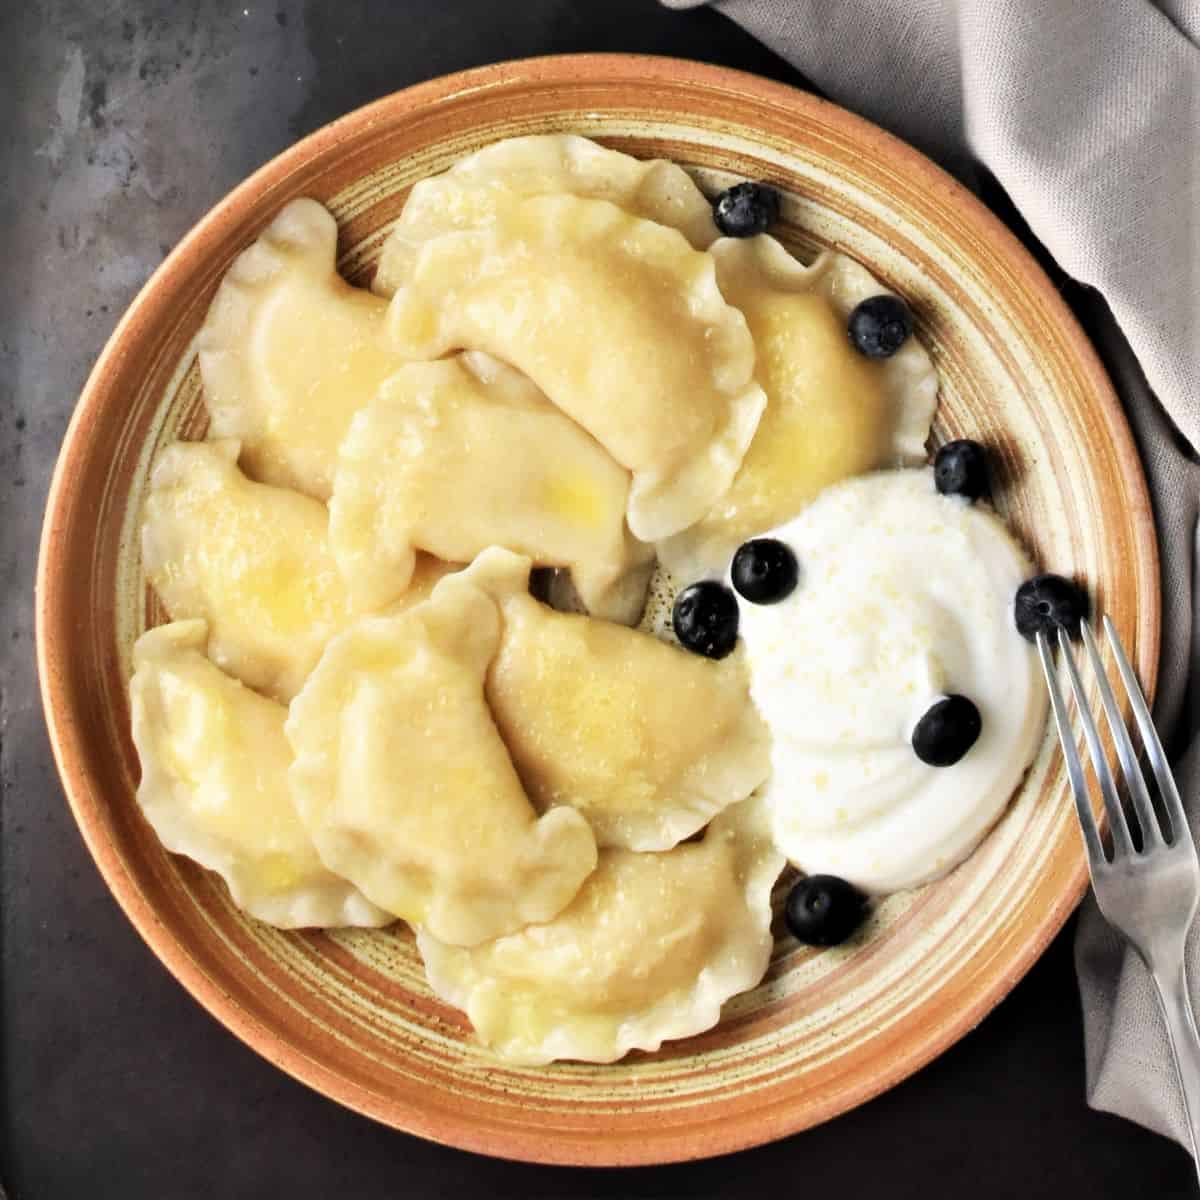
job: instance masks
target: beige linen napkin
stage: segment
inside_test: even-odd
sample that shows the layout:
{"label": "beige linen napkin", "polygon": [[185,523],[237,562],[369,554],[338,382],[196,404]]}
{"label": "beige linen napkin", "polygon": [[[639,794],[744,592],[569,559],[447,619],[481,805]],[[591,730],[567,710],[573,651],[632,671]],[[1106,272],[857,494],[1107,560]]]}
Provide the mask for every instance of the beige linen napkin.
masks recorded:
{"label": "beige linen napkin", "polygon": [[[1156,714],[1163,732],[1183,751],[1176,768],[1194,828],[1200,825],[1200,744],[1184,714],[1193,610],[1193,564],[1200,472],[1190,447],[1200,444],[1200,56],[1200,0],[838,0],[716,0],[713,6],[766,42],[830,97],[913,143],[971,184],[983,166],[1000,183],[1063,272],[1101,293],[1083,312],[1125,402],[1147,468],[1163,552],[1164,640]],[[1076,952],[1084,1015],[1089,1102],[1183,1141],[1188,1141],[1165,1033],[1145,967],[1111,932],[1089,898],[1080,921]],[[1200,1000],[1200,942],[1193,938],[1190,954],[1193,1001]],[[705,0],[662,0],[672,7],[691,7]]]}

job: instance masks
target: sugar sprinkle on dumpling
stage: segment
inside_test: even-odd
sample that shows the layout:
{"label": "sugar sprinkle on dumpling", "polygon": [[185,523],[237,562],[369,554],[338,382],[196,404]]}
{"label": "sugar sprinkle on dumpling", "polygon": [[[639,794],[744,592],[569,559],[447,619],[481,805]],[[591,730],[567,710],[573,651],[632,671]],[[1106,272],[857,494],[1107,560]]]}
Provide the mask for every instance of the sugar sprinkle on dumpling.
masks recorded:
{"label": "sugar sprinkle on dumpling", "polygon": [[331,546],[350,591],[364,604],[377,606],[406,587],[418,548],[450,561],[469,561],[489,546],[502,545],[529,556],[541,566],[569,567],[576,589],[590,614],[631,624],[641,617],[654,550],[633,538],[625,524],[630,477],[595,440],[548,401],[526,377],[485,355],[470,354],[403,367],[386,381],[378,396],[357,414],[342,445],[330,508]]}
{"label": "sugar sprinkle on dumpling", "polygon": [[543,134],[508,138],[485,147],[455,163],[449,170],[415,184],[400,216],[384,244],[372,289],[389,298],[408,278],[421,244],[440,234],[484,226],[495,220],[501,204],[513,198],[558,194],[610,201],[627,212],[679,230],[698,251],[707,248],[718,236],[710,204],[691,177],[678,165],[662,159],[643,161],[575,134]]}
{"label": "sugar sprinkle on dumpling", "polygon": [[367,290],[351,287],[336,271],[337,227],[333,217],[314,199],[296,199],[285,206],[254,243],[237,258],[221,282],[198,339],[198,355],[213,437],[241,440],[243,468],[257,480],[297,489],[323,500],[328,499],[338,448],[355,411],[373,397],[381,383],[401,362],[384,337],[385,302]]}
{"label": "sugar sprinkle on dumpling", "polygon": [[376,904],[411,922],[423,924],[448,943],[471,945],[555,916],[571,900],[596,863],[596,843],[586,820],[569,808],[536,816],[484,702],[484,675],[500,641],[500,616],[494,601],[456,573],[440,579],[429,600],[395,617],[364,618],[332,642],[291,708],[285,730],[296,754],[290,778],[296,807],[324,861],[356,884]]}
{"label": "sugar sprinkle on dumpling", "polygon": [[722,299],[710,254],[694,250],[679,232],[629,214],[608,202],[555,194],[504,204],[495,222],[485,228],[435,237],[421,248],[410,278],[392,299],[387,323],[396,350],[411,359],[433,359],[455,349],[481,349],[512,364],[532,379],[555,405],[581,424],[622,465],[633,472],[628,513],[629,529],[643,542],[677,532],[705,514],[733,480],[766,401],[753,376],[755,348],[743,316]]}
{"label": "sugar sprinkle on dumpling", "polygon": [[504,620],[499,649],[488,671],[486,692],[494,717],[528,792],[540,809],[566,804],[581,811],[593,827],[599,845],[663,851],[699,831],[717,813],[752,793],[768,775],[770,748],[767,730],[749,699],[749,678],[740,655],[718,663],[700,658],[642,632],[555,611],[528,595],[529,560],[495,547],[476,560],[461,577],[496,598]]}
{"label": "sugar sprinkle on dumpling", "polygon": [[256,918],[283,928],[386,925],[393,919],[323,865],[293,808],[286,778],[292,755],[283,731],[287,710],[222,673],[204,654],[208,628],[200,619],[159,626],[141,635],[135,647],[131,694],[132,732],[143,772],[137,795],[141,809],[167,850],[188,856],[223,877],[236,904]]}
{"label": "sugar sprinkle on dumpling", "polygon": [[717,1024],[723,1002],[759,983],[772,955],[771,890],[785,863],[772,844],[757,800],[751,799],[715,819],[701,839],[658,854],[607,848],[576,899],[555,919],[470,949],[444,945],[427,929],[418,930],[418,945],[435,993],[466,1012],[480,1039],[501,1057],[517,1064],[537,1065],[561,1059],[611,1063],[632,1050],[656,1051],[665,1040],[693,1036]]}

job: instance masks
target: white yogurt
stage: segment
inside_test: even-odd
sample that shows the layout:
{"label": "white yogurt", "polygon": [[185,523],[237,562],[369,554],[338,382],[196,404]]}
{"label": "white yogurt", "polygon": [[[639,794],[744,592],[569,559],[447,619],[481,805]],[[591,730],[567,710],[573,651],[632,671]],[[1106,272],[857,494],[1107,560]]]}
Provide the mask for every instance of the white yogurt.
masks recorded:
{"label": "white yogurt", "polygon": [[[770,534],[794,549],[801,576],[795,592],[775,605],[754,605],[741,598],[740,630],[750,661],[752,696],[773,733],[772,776],[766,788],[777,845],[802,872],[836,874],[873,893],[889,892],[915,886],[944,874],[968,855],[1003,812],[1042,739],[1047,702],[1035,650],[1013,627],[1015,590],[1034,571],[1000,519],[986,507],[937,494],[930,469],[883,472],[847,480],[824,491],[799,517]],[[963,758],[949,768],[930,767],[917,758],[909,742],[915,722],[939,698],[955,692],[971,698],[982,716],[982,734]]]}

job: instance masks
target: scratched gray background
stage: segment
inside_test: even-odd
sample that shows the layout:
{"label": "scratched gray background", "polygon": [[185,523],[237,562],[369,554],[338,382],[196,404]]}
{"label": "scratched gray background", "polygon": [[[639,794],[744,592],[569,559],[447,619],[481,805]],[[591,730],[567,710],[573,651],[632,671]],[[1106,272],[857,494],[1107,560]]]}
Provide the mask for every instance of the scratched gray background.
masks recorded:
{"label": "scratched gray background", "polygon": [[341,2],[0,0],[0,604],[0,1174],[11,1200],[246,1197],[275,1192],[289,1197],[695,1195],[858,1197],[1170,1197],[1190,1195],[1188,1161],[1174,1146],[1084,1107],[1078,1007],[1067,932],[984,1026],[919,1076],[853,1114],[790,1141],[706,1164],[615,1173],[533,1168],[481,1159],[395,1134],[332,1105],[269,1067],[206,1016],[153,959],[109,898],[68,815],[50,760],[36,694],[31,627],[32,580],[41,510],[54,457],[78,390],[124,305],[184,231],[239,179],[291,141],[363,102],[436,74],[503,58],[576,50],[632,50],[709,59],[801,83],[787,67],[710,11],[668,14],[649,0],[345,0]]}

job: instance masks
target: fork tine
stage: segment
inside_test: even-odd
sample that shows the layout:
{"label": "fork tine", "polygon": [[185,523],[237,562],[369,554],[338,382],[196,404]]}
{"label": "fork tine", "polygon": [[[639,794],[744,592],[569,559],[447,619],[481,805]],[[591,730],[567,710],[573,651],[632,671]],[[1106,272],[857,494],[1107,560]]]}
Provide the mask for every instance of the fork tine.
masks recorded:
{"label": "fork tine", "polygon": [[1076,702],[1076,706],[1108,816],[1113,838],[1114,857],[1133,854],[1133,845],[1112,774],[1103,749],[1066,632],[1060,627],[1058,637],[1062,659],[1067,669]]}
{"label": "fork tine", "polygon": [[1175,844],[1181,837],[1191,837],[1179,794],[1163,748],[1138,681],[1109,615],[1103,617],[1104,628],[1120,675],[1140,731],[1142,742],[1154,773],[1171,827],[1171,845]]}
{"label": "fork tine", "polygon": [[1066,703],[1059,684],[1047,636],[1043,631],[1037,634],[1037,645],[1048,688],[1052,708],[1090,867],[1093,874],[1106,865],[1105,855],[1093,812],[1082,765],[1079,758],[1069,720]]}
{"label": "fork tine", "polygon": [[1143,836],[1143,850],[1165,840],[1158,822],[1132,740],[1121,716],[1089,622],[1084,618],[1081,622],[1082,640],[1098,685],[1107,725],[1111,733]]}

